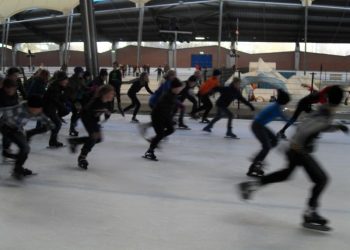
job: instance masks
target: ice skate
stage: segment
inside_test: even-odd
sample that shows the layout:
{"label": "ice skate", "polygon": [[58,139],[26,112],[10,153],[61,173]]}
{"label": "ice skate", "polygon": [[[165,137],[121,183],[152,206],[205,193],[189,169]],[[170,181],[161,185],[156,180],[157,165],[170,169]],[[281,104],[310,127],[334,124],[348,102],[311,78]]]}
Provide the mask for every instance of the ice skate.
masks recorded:
{"label": "ice skate", "polygon": [[131,121],[131,123],[139,123],[139,120],[134,117],[133,117]]}
{"label": "ice skate", "polygon": [[85,156],[81,156],[81,154],[78,158],[78,166],[82,169],[86,170],[88,169],[88,165],[89,165],[88,161],[87,161]]}
{"label": "ice skate", "polygon": [[22,173],[23,177],[29,177],[38,175],[38,173],[36,173],[29,169],[25,168],[24,168]]}
{"label": "ice skate", "polygon": [[287,140],[287,138],[285,134],[283,133],[285,132],[280,132],[282,131],[279,132],[276,134],[277,138],[285,140]]}
{"label": "ice skate", "polygon": [[203,118],[205,119],[202,119],[200,123],[210,123],[210,120],[206,119],[208,118]]}
{"label": "ice skate", "polygon": [[321,216],[315,211],[310,211],[312,212],[305,212],[303,216],[304,221],[303,222],[303,227],[314,230],[325,231],[330,231],[331,229],[328,225],[327,227],[328,221],[328,220]]}
{"label": "ice skate", "polygon": [[210,133],[212,132],[210,127],[207,126],[203,128],[202,131],[204,131]]}
{"label": "ice skate", "polygon": [[55,142],[49,142],[49,146],[46,148],[51,149],[56,149],[61,148],[66,146],[62,143],[57,141]]}
{"label": "ice skate", "polygon": [[262,168],[263,168],[263,164],[260,162],[255,162],[257,163],[252,163],[252,165],[250,167],[248,173],[247,171],[247,176],[252,177],[262,177],[264,174],[264,172]]}
{"label": "ice skate", "polygon": [[72,130],[70,130],[69,135],[70,136],[71,136],[75,137],[79,135],[79,132],[74,129]]}
{"label": "ice skate", "polygon": [[231,132],[227,132],[225,138],[232,139],[240,139],[237,135]]}
{"label": "ice skate", "polygon": [[154,151],[150,150],[148,150],[143,157],[144,158],[149,160],[158,161],[157,157],[155,156]]}
{"label": "ice skate", "polygon": [[185,130],[191,130],[188,126],[183,123],[181,123],[180,125],[179,123],[178,129]]}
{"label": "ice skate", "polygon": [[247,200],[251,199],[251,194],[256,190],[256,186],[254,182],[243,182],[238,185],[238,190],[239,188],[240,195],[242,199]]}

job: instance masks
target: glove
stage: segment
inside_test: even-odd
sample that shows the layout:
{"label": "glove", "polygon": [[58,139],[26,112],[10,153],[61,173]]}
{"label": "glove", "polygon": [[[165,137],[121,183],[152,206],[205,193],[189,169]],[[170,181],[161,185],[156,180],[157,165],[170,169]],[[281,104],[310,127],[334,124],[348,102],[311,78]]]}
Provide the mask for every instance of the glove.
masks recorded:
{"label": "glove", "polygon": [[342,132],[346,133],[350,132],[349,131],[348,127],[342,124],[339,124],[338,127]]}
{"label": "glove", "polygon": [[253,106],[251,106],[251,111],[255,111],[255,107]]}

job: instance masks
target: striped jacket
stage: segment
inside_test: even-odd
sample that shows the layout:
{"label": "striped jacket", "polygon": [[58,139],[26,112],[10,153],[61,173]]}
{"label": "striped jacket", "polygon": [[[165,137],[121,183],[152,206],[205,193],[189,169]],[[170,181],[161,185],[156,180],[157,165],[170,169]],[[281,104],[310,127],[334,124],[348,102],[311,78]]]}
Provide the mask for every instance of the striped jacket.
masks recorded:
{"label": "striped jacket", "polygon": [[43,126],[53,129],[55,126],[48,117],[47,118],[44,114],[40,114],[35,116],[30,113],[26,102],[23,102],[19,104],[14,106],[13,106],[2,108],[0,108],[0,126],[6,126],[15,129],[23,131],[24,126],[28,123],[29,120],[32,120],[41,121]]}

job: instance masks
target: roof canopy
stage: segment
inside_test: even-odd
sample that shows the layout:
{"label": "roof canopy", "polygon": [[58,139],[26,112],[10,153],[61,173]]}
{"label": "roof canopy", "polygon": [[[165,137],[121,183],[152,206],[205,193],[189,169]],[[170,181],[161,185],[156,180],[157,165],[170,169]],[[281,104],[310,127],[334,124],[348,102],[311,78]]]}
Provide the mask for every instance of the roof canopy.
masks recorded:
{"label": "roof canopy", "polygon": [[[230,41],[236,38],[236,28],[239,23],[239,41],[280,42],[304,42],[305,8],[300,0],[224,0],[222,41]],[[206,41],[217,41],[218,37],[219,14],[220,4],[219,0],[140,0],[145,5],[143,33],[142,41],[174,41],[174,34],[159,33],[160,30],[171,30],[190,31],[193,35],[179,34],[178,41],[183,42],[195,41],[197,37],[204,37]],[[79,4],[79,0],[0,0],[0,18],[11,16],[11,20],[9,36],[9,43],[33,42],[46,42],[65,43],[66,19],[65,15],[60,15],[60,11],[66,12]],[[325,43],[350,43],[350,7],[347,0],[332,1],[328,0],[314,0],[308,8],[308,42]],[[106,0],[94,2],[97,30],[97,41],[137,41],[139,10],[135,5],[139,0]],[[72,41],[83,41],[81,18],[79,8],[75,8],[72,36]],[[41,8],[27,10],[34,7]]]}
{"label": "roof canopy", "polygon": [[62,12],[66,14],[75,7],[79,4],[79,0],[24,0],[0,0],[0,22],[2,23],[5,19],[25,10],[36,8],[54,10]]}

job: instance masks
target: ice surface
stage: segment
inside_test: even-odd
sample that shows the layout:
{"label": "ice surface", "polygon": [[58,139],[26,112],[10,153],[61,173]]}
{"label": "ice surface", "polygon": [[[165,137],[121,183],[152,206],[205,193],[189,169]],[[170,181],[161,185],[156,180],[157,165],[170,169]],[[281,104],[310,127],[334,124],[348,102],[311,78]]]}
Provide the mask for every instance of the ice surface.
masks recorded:
{"label": "ice surface", "polygon": [[[129,123],[130,117],[124,118],[114,114],[111,120],[104,125],[105,142],[96,146],[88,158],[90,165],[88,171],[79,170],[76,166],[77,155],[69,154],[67,148],[56,150],[46,149],[48,135],[40,135],[33,139],[31,153],[26,165],[40,174],[27,180],[21,185],[6,185],[11,165],[2,165],[0,171],[0,250],[66,250],[162,249],[191,249],[284,250],[305,249],[348,250],[350,245],[350,224],[349,167],[350,137],[337,133],[323,135],[316,155],[332,179],[323,197],[321,214],[330,219],[334,231],[328,234],[308,231],[300,227],[301,215],[311,184],[303,171],[297,170],[291,181],[269,186],[259,191],[249,203],[241,201],[237,196],[236,184],[247,179],[245,175],[249,162],[249,157],[258,150],[259,145],[251,133],[249,120],[233,120],[234,132],[240,136],[240,140],[224,139],[226,120],[222,120],[214,127],[212,135],[201,131],[203,125],[193,120],[185,119],[192,131],[178,131],[162,144],[161,150],[156,151],[159,162],[147,161],[141,157],[149,146],[138,134],[137,125]],[[268,156],[268,171],[279,169],[285,165],[282,145]],[[61,132],[60,137],[63,141],[68,132],[66,125]],[[281,127],[281,123],[275,122],[270,126],[276,130]],[[141,121],[149,121],[149,116],[138,116]],[[287,135],[293,132],[293,127],[287,131]],[[79,131],[85,133],[80,124]]]}

